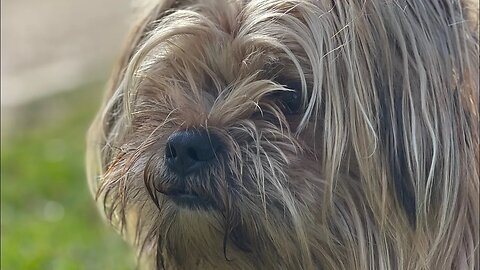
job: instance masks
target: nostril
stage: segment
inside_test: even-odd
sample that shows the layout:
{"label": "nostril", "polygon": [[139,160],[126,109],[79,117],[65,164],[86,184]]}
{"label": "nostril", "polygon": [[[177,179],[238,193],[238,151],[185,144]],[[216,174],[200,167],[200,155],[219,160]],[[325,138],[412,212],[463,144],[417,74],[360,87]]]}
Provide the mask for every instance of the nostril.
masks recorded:
{"label": "nostril", "polygon": [[174,158],[178,155],[177,154],[174,147],[170,144],[167,144],[166,150],[165,154],[166,158]]}

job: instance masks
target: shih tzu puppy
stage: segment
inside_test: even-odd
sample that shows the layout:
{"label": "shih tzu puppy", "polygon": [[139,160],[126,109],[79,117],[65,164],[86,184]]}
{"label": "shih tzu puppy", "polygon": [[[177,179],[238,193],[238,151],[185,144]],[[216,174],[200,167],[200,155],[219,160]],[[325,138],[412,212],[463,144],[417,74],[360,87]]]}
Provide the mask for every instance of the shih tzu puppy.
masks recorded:
{"label": "shih tzu puppy", "polygon": [[140,11],[120,61],[112,76],[103,105],[89,132],[87,162],[90,188],[106,218],[137,250],[139,266],[146,269],[399,269],[479,269],[479,83],[478,2],[449,0],[158,0],[147,3]]}

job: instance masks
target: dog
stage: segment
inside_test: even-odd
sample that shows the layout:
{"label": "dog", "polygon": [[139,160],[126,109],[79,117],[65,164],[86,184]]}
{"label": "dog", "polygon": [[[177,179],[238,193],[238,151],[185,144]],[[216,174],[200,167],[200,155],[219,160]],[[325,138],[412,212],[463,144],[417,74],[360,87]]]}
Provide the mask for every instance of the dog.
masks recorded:
{"label": "dog", "polygon": [[453,0],[188,0],[178,1],[161,0],[148,2],[141,10],[107,88],[105,100],[88,133],[87,168],[90,188],[104,216],[136,249],[139,267],[155,269],[479,269],[479,116],[478,111],[479,77],[478,13],[473,2]]}

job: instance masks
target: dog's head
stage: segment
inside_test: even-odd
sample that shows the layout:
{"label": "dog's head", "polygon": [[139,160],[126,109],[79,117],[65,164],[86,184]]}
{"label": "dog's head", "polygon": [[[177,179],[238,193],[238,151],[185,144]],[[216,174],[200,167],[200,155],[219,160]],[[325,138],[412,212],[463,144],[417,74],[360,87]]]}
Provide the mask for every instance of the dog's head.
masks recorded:
{"label": "dog's head", "polygon": [[[361,269],[368,266],[449,265],[459,263],[461,251],[467,258],[474,251],[459,238],[469,233],[478,242],[478,222],[470,219],[477,214],[478,173],[475,163],[478,146],[475,111],[478,67],[474,38],[467,26],[453,23],[462,16],[461,6],[444,1],[419,4],[414,1],[239,1],[192,0],[188,1],[168,1],[152,5],[136,25],[118,69],[113,77],[104,107],[91,129],[89,162],[98,164],[90,166],[91,187],[104,206],[108,217],[134,240],[140,253],[155,259],[158,266],[169,268],[307,269],[323,266],[329,269]],[[470,264],[472,259],[461,261]]]}

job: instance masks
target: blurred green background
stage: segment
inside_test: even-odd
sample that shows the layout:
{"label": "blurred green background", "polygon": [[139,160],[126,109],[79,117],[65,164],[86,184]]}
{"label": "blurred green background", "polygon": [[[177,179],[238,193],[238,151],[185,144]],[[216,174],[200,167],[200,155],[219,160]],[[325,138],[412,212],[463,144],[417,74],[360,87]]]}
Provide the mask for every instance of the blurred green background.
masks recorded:
{"label": "blurred green background", "polygon": [[1,243],[0,266],[1,270],[98,269],[135,269],[135,257],[129,247],[101,218],[88,191],[84,170],[85,133],[99,106],[105,82],[129,28],[130,0],[88,0],[76,1],[54,0],[1,0],[1,108]]}
{"label": "blurred green background", "polygon": [[15,109],[13,123],[9,124],[8,130],[2,129],[1,178],[1,269],[135,269],[133,254],[116,233],[105,225],[95,207],[86,183],[84,169],[85,133],[90,122],[99,105],[102,87],[102,83],[86,85],[74,91],[69,91],[32,102]]}

